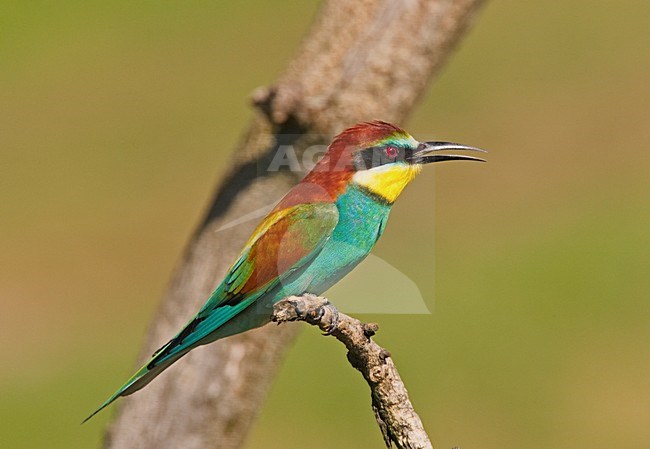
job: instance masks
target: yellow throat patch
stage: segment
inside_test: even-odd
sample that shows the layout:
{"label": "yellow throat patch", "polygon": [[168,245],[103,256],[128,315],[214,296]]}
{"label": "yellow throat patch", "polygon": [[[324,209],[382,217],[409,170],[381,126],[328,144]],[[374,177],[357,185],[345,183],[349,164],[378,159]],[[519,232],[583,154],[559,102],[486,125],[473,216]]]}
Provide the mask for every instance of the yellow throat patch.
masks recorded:
{"label": "yellow throat patch", "polygon": [[357,184],[369,190],[373,193],[380,196],[390,203],[394,202],[406,186],[420,173],[422,166],[418,164],[408,164],[399,163],[385,165],[371,169],[358,171],[353,176],[352,181]]}

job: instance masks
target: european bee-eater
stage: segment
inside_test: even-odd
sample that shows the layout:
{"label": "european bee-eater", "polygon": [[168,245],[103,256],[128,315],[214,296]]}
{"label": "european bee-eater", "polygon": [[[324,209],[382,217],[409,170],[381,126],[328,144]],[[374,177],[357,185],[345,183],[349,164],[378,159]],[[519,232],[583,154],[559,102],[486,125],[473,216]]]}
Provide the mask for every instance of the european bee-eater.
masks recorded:
{"label": "european bee-eater", "polygon": [[221,282],[198,312],[178,334],[153,354],[152,358],[94,412],[87,420],[121,396],[129,395],[144,387],[164,370],[194,348],[269,323],[272,314],[273,304],[286,297],[308,293],[320,295],[346,275],[367,256],[384,230],[392,205],[404,189],[428,163],[456,160],[484,160],[466,155],[438,154],[440,150],[484,151],[476,148],[447,142],[419,142],[397,126],[381,121],[360,123],[344,131],[334,138],[323,157],[301,182],[291,189],[258,226]]}

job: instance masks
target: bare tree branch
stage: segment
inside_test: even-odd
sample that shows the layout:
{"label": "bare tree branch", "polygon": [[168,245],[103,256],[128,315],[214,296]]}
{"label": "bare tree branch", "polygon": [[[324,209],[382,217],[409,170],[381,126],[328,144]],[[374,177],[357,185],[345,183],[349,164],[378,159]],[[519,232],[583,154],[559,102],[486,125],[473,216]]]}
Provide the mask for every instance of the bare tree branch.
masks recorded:
{"label": "bare tree branch", "polygon": [[[227,155],[234,168],[223,180],[205,217],[190,242],[158,311],[152,322],[138,362],[142,363],[185,324],[216,286],[252,231],[257,219],[224,229],[228,224],[277,200],[299,179],[300,173],[265,170],[280,145],[292,145],[298,152],[310,145],[327,143],[327,137],[356,122],[376,118],[401,123],[423,93],[428,81],[443,62],[481,4],[482,0],[330,0],[325,2],[302,46],[274,87],[257,91],[255,101],[266,112],[257,115],[232,153]],[[166,371],[143,390],[122,400],[118,415],[107,432],[104,447],[108,449],[172,449],[240,448],[261,406],[282,357],[297,332],[296,326],[266,326],[197,349]]]}
{"label": "bare tree branch", "polygon": [[377,323],[367,324],[340,312],[325,298],[310,295],[300,297],[292,296],[275,304],[272,320],[278,324],[290,321],[303,321],[318,327],[328,335],[332,335],[346,346],[348,350],[347,358],[352,366],[362,373],[371,390],[372,408],[386,444],[390,448],[392,442],[400,449],[432,449],[433,447],[419,417],[412,406],[406,389],[388,351],[377,344],[371,339],[378,329]]}

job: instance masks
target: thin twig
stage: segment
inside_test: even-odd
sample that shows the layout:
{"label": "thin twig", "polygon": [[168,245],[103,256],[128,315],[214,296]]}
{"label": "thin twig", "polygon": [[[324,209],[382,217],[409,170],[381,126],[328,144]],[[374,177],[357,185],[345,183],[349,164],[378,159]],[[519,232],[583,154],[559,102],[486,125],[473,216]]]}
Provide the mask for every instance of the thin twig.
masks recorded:
{"label": "thin twig", "polygon": [[400,449],[432,449],[432,445],[419,417],[412,406],[406,389],[388,351],[377,344],[371,338],[379,328],[375,323],[367,324],[340,312],[326,299],[326,298],[310,295],[300,297],[292,296],[275,304],[272,320],[278,324],[290,321],[304,321],[319,328],[327,335],[331,335],[344,344],[348,350],[347,358],[352,366],[361,372],[371,390],[372,406],[376,419],[384,438],[386,444],[390,449],[392,442]]}

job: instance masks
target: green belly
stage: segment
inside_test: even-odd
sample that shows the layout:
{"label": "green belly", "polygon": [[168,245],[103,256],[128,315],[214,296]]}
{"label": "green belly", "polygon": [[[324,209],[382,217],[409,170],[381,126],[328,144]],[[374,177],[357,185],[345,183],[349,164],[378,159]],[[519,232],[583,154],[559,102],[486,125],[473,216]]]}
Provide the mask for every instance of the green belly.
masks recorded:
{"label": "green belly", "polygon": [[310,293],[319,295],[323,293],[347,274],[369,254],[382,233],[391,208],[388,204],[378,202],[363,190],[353,185],[349,187],[339,198],[336,204],[339,211],[339,220],[331,238],[325,245],[323,249],[293,286],[303,293]]}
{"label": "green belly", "polygon": [[308,267],[294,278],[288,278],[281,284],[255,298],[254,303],[214,332],[202,344],[266,324],[271,316],[273,304],[289,296],[307,293],[318,295],[322,294],[347,274],[369,254],[383,230],[390,211],[391,206],[377,201],[358,187],[351,186],[339,198],[336,204],[339,211],[339,220],[330,239]]}

